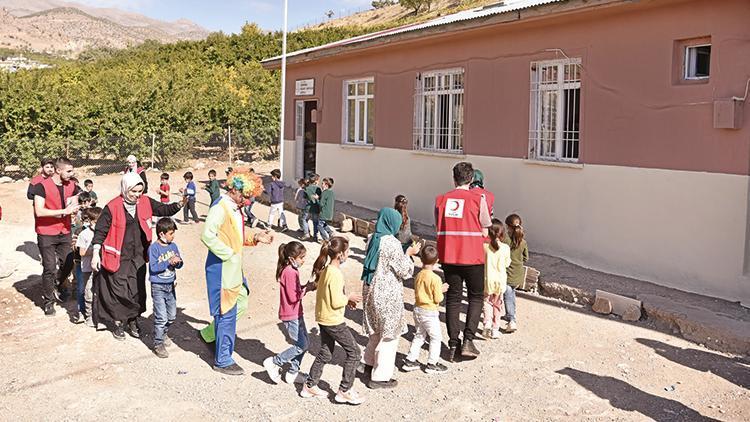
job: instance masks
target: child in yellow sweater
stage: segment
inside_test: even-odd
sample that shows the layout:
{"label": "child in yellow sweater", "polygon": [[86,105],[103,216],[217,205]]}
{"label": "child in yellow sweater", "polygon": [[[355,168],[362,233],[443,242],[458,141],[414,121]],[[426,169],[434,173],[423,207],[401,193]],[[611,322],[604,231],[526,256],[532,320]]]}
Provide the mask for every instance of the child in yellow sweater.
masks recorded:
{"label": "child in yellow sweater", "polygon": [[441,278],[432,271],[438,260],[438,252],[434,246],[428,245],[423,248],[420,255],[423,266],[422,271],[416,276],[414,289],[415,293],[414,318],[416,329],[416,333],[411,345],[410,352],[403,362],[402,370],[409,372],[421,368],[418,359],[425,340],[429,335],[429,355],[427,365],[424,370],[429,374],[437,374],[447,372],[447,367],[439,361],[442,338],[438,307],[443,299],[443,293],[447,291],[448,285],[442,283]]}
{"label": "child in yellow sweater", "polygon": [[499,329],[501,324],[503,296],[507,286],[507,269],[511,264],[511,253],[510,248],[505,242],[505,232],[503,224],[499,219],[492,219],[492,226],[487,230],[491,242],[484,245],[485,251],[485,288],[483,334],[485,339],[491,338],[496,339],[500,337]]}
{"label": "child in yellow sweater", "polygon": [[340,265],[346,261],[349,253],[349,244],[347,239],[342,237],[334,237],[328,242],[324,242],[321,248],[320,255],[314,263],[313,270],[317,286],[315,316],[320,328],[320,350],[310,370],[309,375],[300,393],[302,398],[321,397],[327,397],[327,393],[316,385],[320,380],[324,366],[331,361],[335,344],[338,343],[346,353],[346,358],[340,386],[335,398],[336,402],[357,405],[363,403],[364,399],[352,388],[358,363],[360,359],[360,351],[350,329],[346,325],[344,318],[345,306],[353,308],[363,299],[360,294],[345,294],[345,283],[343,274],[340,269]]}

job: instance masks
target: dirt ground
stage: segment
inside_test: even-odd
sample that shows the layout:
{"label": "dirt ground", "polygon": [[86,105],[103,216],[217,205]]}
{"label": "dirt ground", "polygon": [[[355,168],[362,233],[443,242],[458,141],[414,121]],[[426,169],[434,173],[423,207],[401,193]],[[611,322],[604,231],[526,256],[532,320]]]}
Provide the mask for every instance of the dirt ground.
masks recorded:
{"label": "dirt ground", "polygon": [[[200,341],[196,331],[209,321],[203,270],[206,250],[199,240],[201,225],[180,226],[176,238],[186,265],[178,274],[178,318],[170,333],[174,341],[169,359],[159,359],[150,351],[152,320],[150,308],[142,325],[145,338],[116,341],[108,331],[97,331],[68,321],[76,303],[69,301],[50,319],[40,310],[40,266],[29,201],[25,199],[26,183],[0,184],[0,203],[3,207],[1,258],[18,263],[16,274],[0,281],[0,420],[223,420],[510,420],[652,420],[675,421],[709,420],[750,421],[750,366],[746,358],[724,355],[639,324],[624,324],[618,319],[597,316],[576,306],[531,295],[518,297],[519,331],[496,340],[477,341],[482,355],[476,360],[450,364],[448,374],[396,373],[400,385],[394,390],[369,390],[358,380],[354,387],[366,396],[366,403],[358,407],[335,404],[332,398],[341,376],[340,366],[326,367],[323,387],[331,391],[331,400],[298,398],[299,386],[273,385],[263,370],[261,361],[288,346],[277,317],[279,291],[274,276],[277,246],[293,237],[278,233],[273,245],[246,249],[244,266],[251,285],[249,313],[239,321],[235,358],[246,371],[245,377],[225,377],[211,370],[213,351]],[[354,255],[343,267],[351,291],[357,290],[365,240],[348,235]],[[119,176],[95,176],[95,188],[102,202],[116,194]],[[306,322],[311,331],[311,352],[319,350],[314,319],[314,295],[305,298]],[[361,346],[366,343],[359,326],[361,311],[351,311],[346,316]],[[301,272],[308,274],[320,246],[308,242],[308,259]],[[413,286],[407,282],[405,311],[411,321]],[[415,330],[411,330],[399,344],[399,366]],[[182,172],[173,172],[172,187],[180,186]],[[264,219],[268,209],[256,204],[255,214]],[[302,370],[308,370],[314,358],[305,356]],[[343,361],[343,351],[336,349],[335,364]],[[297,229],[295,216],[287,212],[291,227]],[[150,173],[150,184],[158,184],[158,174]],[[208,168],[194,171],[202,181]],[[206,205],[198,205],[199,214],[206,214]],[[205,204],[208,196],[202,191],[199,201]],[[272,163],[258,169],[268,172]]]}

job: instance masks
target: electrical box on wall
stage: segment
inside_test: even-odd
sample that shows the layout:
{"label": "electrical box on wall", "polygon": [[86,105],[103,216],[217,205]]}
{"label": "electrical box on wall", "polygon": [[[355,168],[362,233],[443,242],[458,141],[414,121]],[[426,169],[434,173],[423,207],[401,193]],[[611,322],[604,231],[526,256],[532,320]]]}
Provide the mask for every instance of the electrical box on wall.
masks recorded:
{"label": "electrical box on wall", "polygon": [[714,101],[714,128],[719,129],[739,129],[742,127],[743,107],[744,102],[738,99],[723,99]]}
{"label": "electrical box on wall", "polygon": [[318,123],[319,118],[318,117],[319,112],[318,111],[317,109],[313,109],[311,112],[311,122],[314,123]]}

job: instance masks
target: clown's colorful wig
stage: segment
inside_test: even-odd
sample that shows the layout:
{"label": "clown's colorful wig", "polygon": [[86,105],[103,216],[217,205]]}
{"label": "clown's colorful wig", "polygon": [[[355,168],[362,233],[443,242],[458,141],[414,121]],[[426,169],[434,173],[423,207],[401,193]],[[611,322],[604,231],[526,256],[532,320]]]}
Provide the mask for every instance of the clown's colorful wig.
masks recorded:
{"label": "clown's colorful wig", "polygon": [[242,193],[244,197],[256,197],[261,195],[263,191],[263,186],[261,178],[257,174],[247,171],[249,170],[237,168],[230,172],[227,177],[226,188],[229,190],[233,188],[236,189]]}

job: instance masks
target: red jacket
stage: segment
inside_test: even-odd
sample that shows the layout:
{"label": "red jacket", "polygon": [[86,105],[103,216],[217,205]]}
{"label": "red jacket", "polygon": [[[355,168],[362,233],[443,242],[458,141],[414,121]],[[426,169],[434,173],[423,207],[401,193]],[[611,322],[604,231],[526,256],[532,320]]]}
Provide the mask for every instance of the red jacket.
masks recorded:
{"label": "red jacket", "polygon": [[485,197],[489,212],[490,212],[490,216],[494,218],[494,202],[495,198],[493,193],[489,191],[484,188],[478,187],[476,187],[471,189],[484,195]]}
{"label": "red jacket", "polygon": [[[112,218],[112,222],[107,235],[103,243],[101,252],[102,256],[102,267],[108,271],[113,273],[119,270],[120,266],[120,258],[126,227],[126,220],[124,204],[122,196],[118,196],[107,204]],[[153,214],[151,203],[148,197],[142,196],[139,200],[136,206],[136,213],[141,228],[150,243],[152,239],[152,233],[151,222]],[[145,259],[148,261],[148,254]]]}
{"label": "red jacket", "polygon": [[[63,203],[61,200],[59,189],[52,178],[47,178],[41,182],[45,192],[45,208],[52,210],[61,210],[65,209],[67,200],[72,196],[76,188],[76,182],[70,181],[63,183]],[[36,233],[42,235],[50,235],[69,234],[71,231],[71,215],[60,217],[35,217],[35,224]]]}
{"label": "red jacket", "polygon": [[445,264],[462,265],[483,265],[485,261],[483,231],[480,220],[480,216],[482,195],[476,190],[456,189],[437,197],[435,206],[436,212],[437,246],[440,261]]}

